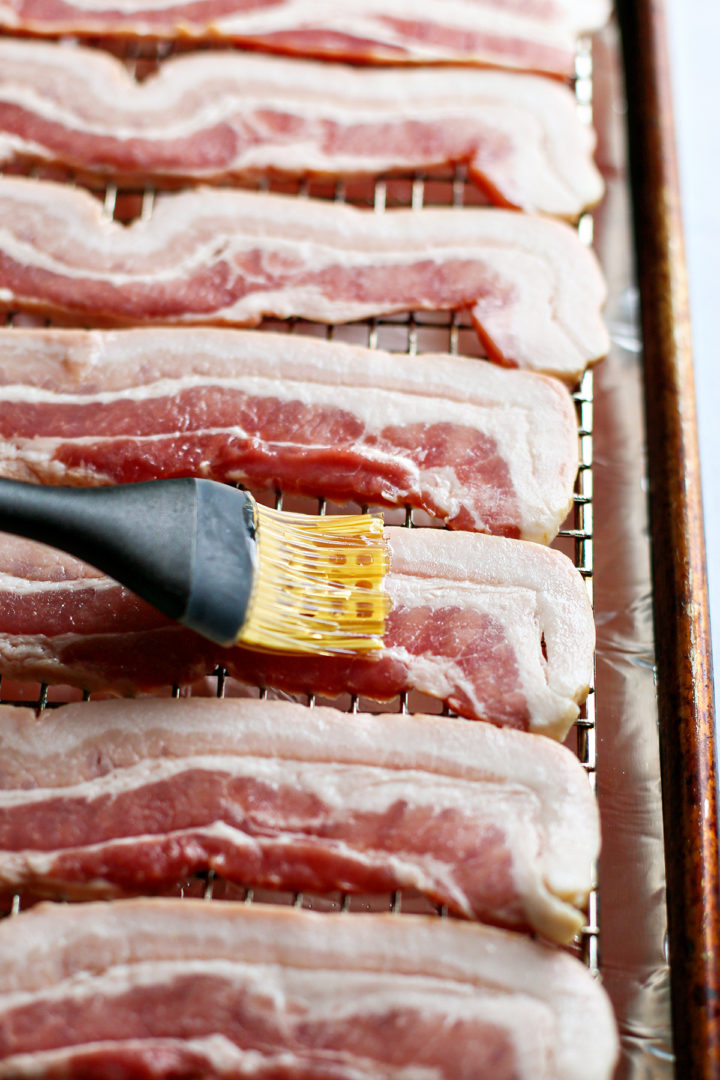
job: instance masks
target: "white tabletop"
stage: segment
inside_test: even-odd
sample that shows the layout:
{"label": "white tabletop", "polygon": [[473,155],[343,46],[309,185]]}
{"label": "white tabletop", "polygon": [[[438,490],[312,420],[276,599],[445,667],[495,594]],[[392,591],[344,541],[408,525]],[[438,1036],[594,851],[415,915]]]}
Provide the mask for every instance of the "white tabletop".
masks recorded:
{"label": "white tabletop", "polygon": [[710,607],[716,668],[720,671],[720,120],[717,109],[720,102],[720,61],[716,44],[720,36],[720,5],[714,0],[666,0],[675,105],[675,118],[679,158],[693,330],[701,460],[710,593]]}

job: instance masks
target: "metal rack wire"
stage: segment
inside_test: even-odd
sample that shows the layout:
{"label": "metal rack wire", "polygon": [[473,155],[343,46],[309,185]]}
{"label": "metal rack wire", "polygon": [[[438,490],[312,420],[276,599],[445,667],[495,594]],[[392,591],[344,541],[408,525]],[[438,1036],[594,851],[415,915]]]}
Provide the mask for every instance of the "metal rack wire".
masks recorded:
{"label": "metal rack wire", "polygon": [[[465,314],[411,312],[404,315],[369,319],[355,323],[323,327],[301,320],[267,321],[266,328],[290,333],[318,335],[408,354],[443,351],[453,354],[482,356],[477,336]],[[483,196],[468,181],[463,165],[450,171],[383,177],[375,181],[260,181],[256,188],[292,193],[298,198],[313,196],[364,205],[379,213],[397,205],[419,209],[427,205],[463,206],[483,203]],[[593,373],[588,371],[573,396],[577,413],[580,461],[572,512],[555,544],[571,556],[584,579],[592,602],[594,581],[593,542]],[[276,894],[233,885],[210,873],[178,884],[173,894],[200,896],[210,899],[234,898],[250,902],[261,900],[331,910],[435,911],[442,918],[446,909],[398,892],[382,897],[350,896],[341,894],[325,897],[297,894]],[[122,189],[111,183],[94,190],[107,216],[124,221],[153,214],[155,190]],[[594,684],[575,728],[576,751],[595,790],[596,756]],[[579,110],[588,123],[592,118],[592,59],[589,41],[581,41],[577,53],[575,89]],[[599,974],[598,894],[595,888],[590,897],[587,923],[578,940],[579,953],[593,974]],[[0,679],[0,702],[46,709],[62,704],[71,694],[77,700],[76,692],[39,685],[35,696],[21,702],[4,697]],[[126,66],[138,76],[157,66],[158,54],[145,55],[136,47],[125,55]],[[402,694],[380,707],[387,712],[413,712],[412,695]],[[427,524],[408,506],[396,522],[411,528]],[[214,671],[216,696],[224,697],[231,683],[224,670]],[[578,226],[582,240],[592,244],[593,224],[591,215],[584,215]],[[22,894],[15,894],[6,915],[16,915],[25,904]],[[362,706],[357,697],[331,703],[355,712]],[[173,698],[188,693],[188,688],[172,687]],[[256,687],[259,697],[272,695],[272,688]],[[9,314],[7,326],[28,321]],[[44,176],[46,169],[28,169],[28,176]],[[68,183],[83,182],[67,172],[61,177]],[[314,694],[302,699],[311,708],[317,703]],[[320,498],[316,511],[323,514],[329,508]],[[282,506],[283,492],[275,492],[275,505]],[[163,47],[162,56],[172,50]]]}

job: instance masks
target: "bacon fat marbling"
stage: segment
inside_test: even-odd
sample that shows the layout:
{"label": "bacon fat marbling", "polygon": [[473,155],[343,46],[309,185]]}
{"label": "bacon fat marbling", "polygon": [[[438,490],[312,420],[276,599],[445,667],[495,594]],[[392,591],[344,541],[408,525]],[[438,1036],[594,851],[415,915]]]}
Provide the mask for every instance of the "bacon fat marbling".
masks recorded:
{"label": "bacon fat marbling", "polygon": [[150,1074],[158,1080],[181,1076],[229,1077],[352,1080],[381,1076],[394,1080],[609,1080],[618,1054],[617,1032],[607,995],[578,959],[518,935],[448,919],[378,915],[321,914],[296,909],[191,900],[145,900],[85,904],[80,919],[75,905],[42,905],[0,925],[0,1078],[131,1077]]}
{"label": "bacon fat marbling", "polygon": [[273,175],[368,176],[466,164],[473,179],[493,203],[574,219],[602,196],[602,180],[592,161],[595,133],[580,119],[571,89],[541,77],[459,68],[439,71],[358,69],[236,52],[202,52],[166,60],[157,74],[138,84],[118,60],[97,50],[6,38],[0,40],[0,162],[42,162],[58,164],[125,184],[218,181]]}
{"label": "bacon fat marbling", "polygon": [[557,381],[531,373],[503,370],[486,362],[443,355],[404,356],[304,336],[211,329],[149,328],[123,331],[0,330],[0,476],[49,484],[97,485],[191,475],[347,502],[417,507],[454,527],[550,542],[570,509],[578,456],[575,412],[569,394]]}
{"label": "bacon fat marbling", "polygon": [[388,528],[392,568],[385,581],[392,605],[382,649],[371,656],[308,657],[254,652],[243,648],[223,649],[164,619],[153,609],[89,566],[41,545],[0,535],[0,675],[128,692],[200,679],[221,663],[242,682],[284,690],[335,696],[347,691],[383,701],[412,688],[439,699],[463,716],[563,738],[578,715],[591,679],[594,633],[592,613],[582,577],[562,553],[528,542],[478,534],[430,529]]}
{"label": "bacon fat marbling", "polygon": [[158,196],[152,216],[125,226],[104,218],[102,204],[87,192],[61,183],[0,176],[0,309],[41,312],[86,325],[168,323],[255,325],[266,315],[334,323],[411,310],[468,310],[492,360],[557,375],[574,383],[586,366],[605,355],[609,341],[600,314],[606,290],[596,259],[570,226],[552,219],[487,208],[458,211],[450,207],[377,213],[327,201],[208,187]]}
{"label": "bacon fat marbling", "polygon": [[333,709],[240,698],[223,700],[193,699],[105,701],[70,705],[41,714],[10,707],[0,710],[0,889],[73,897],[110,896],[161,890],[193,873],[211,870],[245,886],[314,891],[387,892],[397,889],[416,890],[457,915],[518,929],[531,928],[554,940],[567,943],[580,929],[599,847],[597,808],[584,772],[573,753],[554,743],[517,732],[442,717],[344,714]]}

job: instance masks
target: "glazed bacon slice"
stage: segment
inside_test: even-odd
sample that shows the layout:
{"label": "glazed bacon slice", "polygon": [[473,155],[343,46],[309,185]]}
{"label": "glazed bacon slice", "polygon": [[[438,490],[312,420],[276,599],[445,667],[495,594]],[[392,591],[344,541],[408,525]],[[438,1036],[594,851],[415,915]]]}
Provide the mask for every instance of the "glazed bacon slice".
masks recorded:
{"label": "glazed bacon slice", "polygon": [[519,540],[433,529],[388,528],[392,566],[385,583],[392,602],[383,648],[370,656],[306,657],[255,652],[242,648],[223,649],[166,619],[97,571],[50,548],[0,535],[0,675],[130,692],[198,680],[222,663],[235,678],[254,685],[333,697],[348,692],[382,701],[414,688],[438,699],[463,716],[564,738],[587,693],[591,675],[594,635],[592,612],[582,578],[563,553]]}
{"label": "glazed bacon slice", "polygon": [[598,811],[583,769],[569,749],[525,734],[443,717],[342,714],[338,710],[254,699],[117,700],[65,706],[36,717],[34,710],[0,709],[0,890],[81,898],[161,890],[192,873],[214,870],[224,878],[252,887],[380,893],[400,889],[417,890],[457,915],[514,928],[535,930],[554,940],[567,943],[579,930],[599,848]]}
{"label": "glazed bacon slice", "polygon": [[610,14],[609,0],[444,0],[440,6],[431,0],[394,0],[391,8],[381,0],[268,0],[170,0],[161,4],[148,0],[134,0],[109,5],[105,0],[0,0],[0,29],[46,36],[72,34],[80,35],[209,40],[276,52],[368,63],[422,64],[453,63],[487,65],[540,72],[566,78],[573,74],[577,35],[601,28]]}
{"label": "glazed bacon slice", "polygon": [[508,932],[449,919],[385,914],[323,914],[294,908],[186,899],[148,899],[86,904],[81,914],[74,905],[44,904],[0,924],[0,1078],[54,1077],[165,1077],[331,1078],[337,1080],[432,1078],[439,1080],[610,1080],[618,1049],[616,1027],[606,992],[579,961],[565,952]]}
{"label": "glazed bacon slice", "polygon": [[122,331],[0,330],[0,475],[48,484],[96,485],[191,475],[348,502],[415,506],[455,527],[550,542],[570,508],[578,457],[576,418],[569,393],[555,380],[527,372],[505,371],[483,361],[441,355],[405,356],[302,336],[215,329],[149,328]]}
{"label": "glazed bacon slice", "polygon": [[468,69],[397,71],[360,69],[233,52],[204,52],[169,59],[155,75],[138,84],[117,59],[96,50],[5,38],[0,41],[0,163],[31,160],[59,164],[127,184],[250,178],[268,174],[341,176],[378,174],[468,163],[470,175],[494,203],[573,219],[602,196],[602,180],[592,161],[595,133],[579,119],[575,99],[568,87],[538,77]]}
{"label": "glazed bacon slice", "polygon": [[81,322],[125,324],[174,323],[256,325],[265,314],[333,323],[410,310],[469,310],[491,357],[503,363],[556,374],[575,382],[587,364],[605,355],[609,341],[599,313],[606,290],[596,260],[571,227],[558,221],[495,209],[394,210],[383,214],[331,202],[208,187],[157,197],[153,215],[126,226],[104,218],[101,203],[87,192],[67,185],[0,176],[0,309],[40,312]]}

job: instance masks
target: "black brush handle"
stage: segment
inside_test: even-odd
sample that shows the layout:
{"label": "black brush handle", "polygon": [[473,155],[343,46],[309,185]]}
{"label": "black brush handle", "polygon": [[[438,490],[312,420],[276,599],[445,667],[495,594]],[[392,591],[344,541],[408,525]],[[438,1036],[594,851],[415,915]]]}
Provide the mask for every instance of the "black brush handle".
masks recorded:
{"label": "black brush handle", "polygon": [[78,557],[120,582],[164,613],[222,644],[233,644],[243,624],[251,590],[256,558],[254,504],[248,493],[211,481],[182,478],[96,488],[47,487],[0,479],[0,530],[55,546]]}

